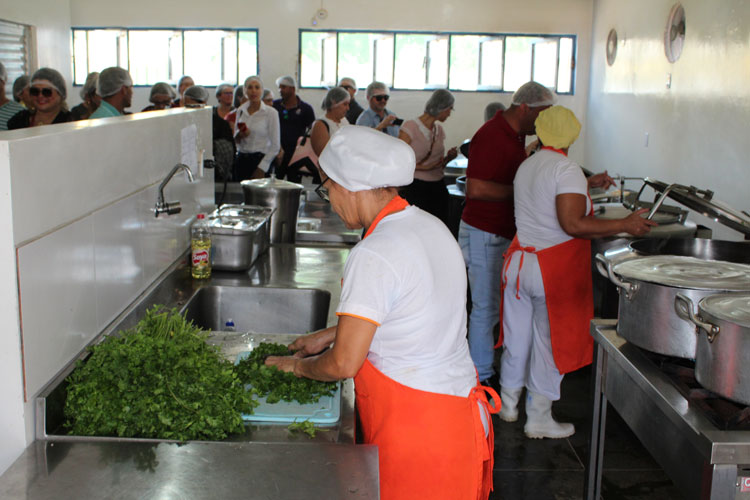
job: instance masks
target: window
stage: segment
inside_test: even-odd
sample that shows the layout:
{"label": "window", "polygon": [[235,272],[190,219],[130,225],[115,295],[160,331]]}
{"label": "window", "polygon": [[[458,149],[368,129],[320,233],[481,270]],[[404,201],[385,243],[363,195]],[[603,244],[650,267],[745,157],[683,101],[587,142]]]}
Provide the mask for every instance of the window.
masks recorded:
{"label": "window", "polygon": [[257,30],[201,29],[182,29],[102,28],[80,29],[72,29],[74,85],[83,85],[88,73],[112,66],[118,66],[128,69],[135,85],[150,85],[162,81],[174,83],[184,74],[190,75],[196,83],[205,86],[215,86],[223,82],[237,84],[247,77],[258,73]]}
{"label": "window", "polygon": [[334,86],[341,77],[353,77],[362,89],[373,80],[381,81],[394,88],[422,90],[441,88],[464,91],[495,91],[512,92],[528,80],[534,80],[563,94],[572,94],[575,62],[576,37],[572,35],[539,35],[383,32],[345,31],[321,31],[301,29],[300,34],[300,83],[302,87],[315,88]]}
{"label": "window", "polygon": [[24,25],[0,20],[0,60],[5,67],[8,74],[8,80],[6,83],[6,96],[12,100],[12,85],[16,78],[25,74],[30,74],[32,71],[30,52],[29,48],[31,44],[31,27]]}

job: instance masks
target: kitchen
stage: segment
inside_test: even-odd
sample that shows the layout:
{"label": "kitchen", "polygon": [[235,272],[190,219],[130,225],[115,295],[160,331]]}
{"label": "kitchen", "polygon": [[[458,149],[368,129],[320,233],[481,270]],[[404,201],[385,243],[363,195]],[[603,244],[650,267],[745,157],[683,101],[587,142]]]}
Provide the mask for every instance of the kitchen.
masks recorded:
{"label": "kitchen", "polygon": [[[674,65],[665,59],[663,43],[664,27],[673,2],[627,2],[576,0],[557,2],[538,0],[524,3],[479,1],[470,4],[415,2],[405,5],[390,1],[377,3],[325,1],[328,17],[316,28],[437,30],[464,32],[563,33],[577,35],[577,64],[574,96],[561,96],[560,103],[574,110],[585,127],[582,136],[571,150],[571,157],[593,171],[607,170],[612,174],[644,176],[712,189],[718,198],[739,209],[748,209],[742,188],[750,177],[744,163],[750,152],[744,133],[749,119],[747,46],[750,9],[743,1],[684,1],[688,30],[682,56]],[[0,413],[3,443],[0,469],[6,469],[33,439],[33,392],[25,395],[19,331],[18,275],[27,280],[24,272],[16,268],[16,252],[27,240],[43,235],[63,223],[82,217],[99,205],[86,206],[73,194],[63,196],[66,214],[55,221],[38,201],[47,199],[44,189],[80,192],[81,179],[86,179],[87,192],[96,193],[104,184],[128,182],[133,165],[149,163],[140,188],[158,183],[180,156],[179,142],[174,143],[168,130],[160,131],[166,149],[134,156],[132,144],[139,139],[134,126],[116,141],[92,129],[91,143],[107,150],[108,170],[102,172],[101,155],[80,153],[67,158],[62,144],[50,141],[46,146],[57,152],[48,159],[67,165],[54,189],[30,178],[24,192],[11,191],[9,176],[3,178],[3,232],[10,234],[22,227],[29,233],[7,241],[2,250],[3,330],[14,334],[3,335],[0,396],[7,402]],[[38,0],[4,4],[0,18],[36,26],[37,65],[58,68],[70,83],[70,28],[92,26],[256,27],[259,31],[260,75],[269,80],[296,70],[298,28],[312,28],[310,18],[319,7],[300,0],[265,4],[229,1],[219,8],[191,1],[158,5],[142,1],[122,3],[72,0],[52,3]],[[497,97],[481,93],[456,93],[456,113],[445,125],[449,144],[459,144],[481,125],[482,108]],[[421,91],[397,91],[389,105],[405,117],[417,116],[427,95]],[[713,230],[715,239],[740,239],[740,234],[697,216],[692,217]],[[618,31],[617,58],[611,67],[606,62],[606,39],[612,27]],[[314,106],[322,99],[324,91],[303,89],[299,94]],[[137,88],[133,110],[145,106],[148,88]],[[192,118],[174,116],[172,135],[190,124]],[[176,247],[187,247],[187,233],[174,237]],[[114,292],[113,300],[125,301],[132,291]],[[19,220],[17,202],[30,203]],[[162,265],[177,254],[158,255]],[[508,105],[509,93],[496,98]],[[155,197],[150,193],[144,203],[153,204]],[[178,192],[175,197],[183,200],[191,197]],[[112,194],[107,203],[125,194]],[[69,88],[69,95],[75,95],[78,89]],[[2,153],[7,162],[12,153]],[[75,182],[65,181],[75,173]]]}

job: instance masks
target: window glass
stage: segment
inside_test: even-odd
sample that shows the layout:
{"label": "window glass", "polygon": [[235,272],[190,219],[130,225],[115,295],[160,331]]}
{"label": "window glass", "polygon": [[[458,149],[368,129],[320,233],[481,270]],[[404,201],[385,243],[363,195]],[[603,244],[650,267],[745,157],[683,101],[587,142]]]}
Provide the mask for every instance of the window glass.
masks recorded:
{"label": "window glass", "polygon": [[562,37],[560,41],[559,59],[557,84],[556,88],[558,93],[568,93],[572,92],[573,53],[573,39],[569,37]]}
{"label": "window glass", "polygon": [[513,92],[526,82],[530,81],[531,75],[532,45],[538,39],[529,37],[524,37],[508,36],[506,40],[505,66],[503,86],[503,91]]}
{"label": "window glass", "polygon": [[322,39],[323,71],[322,82],[324,86],[329,87],[335,86],[337,83],[337,55],[338,51],[336,34]]}
{"label": "window glass", "polygon": [[89,73],[88,68],[89,64],[88,59],[88,55],[87,32],[84,30],[73,30],[73,46],[74,84],[84,84],[88,73]]}
{"label": "window glass", "polygon": [[[394,39],[393,35],[381,35],[375,42],[375,76],[374,80],[382,82],[390,87],[393,86],[394,52]],[[364,80],[361,84],[358,80],[358,85],[365,88],[370,82]]]}
{"label": "window glass", "polygon": [[[205,86],[215,86],[225,81],[224,60],[223,53],[224,41],[229,35],[234,42],[236,51],[236,38],[224,31],[214,30],[207,30],[193,31],[184,31],[184,72],[192,77],[197,84]],[[236,72],[232,77],[233,81],[236,77]]]}
{"label": "window glass", "polygon": [[371,33],[340,33],[338,39],[338,79],[345,77],[353,78],[357,82],[368,82],[372,81],[374,73],[374,63],[375,43],[378,35]]}
{"label": "window glass", "polygon": [[130,73],[135,85],[148,85],[157,82],[174,82],[180,75],[170,72],[173,66],[173,62],[170,52],[170,44],[173,37],[177,37],[177,42],[181,46],[181,35],[170,30],[130,30],[129,35]]}
{"label": "window glass", "polygon": [[[122,64],[120,61],[121,57],[120,44],[121,39],[126,38],[126,32],[119,30],[92,30],[88,32],[88,72],[100,72],[107,67],[116,66],[127,67],[127,58],[122,59]],[[85,76],[84,76],[80,83],[85,83]]]}
{"label": "window glass", "polygon": [[492,38],[483,40],[480,47],[481,52],[480,69],[481,67],[480,82],[480,86],[485,88],[500,89],[503,87],[503,56],[504,40],[501,38]]}
{"label": "window glass", "polygon": [[[238,39],[237,60],[238,67],[239,83],[243,83],[247,77],[257,75],[258,71],[257,33],[254,31],[240,31]],[[226,79],[231,83],[233,80]],[[270,82],[265,85],[270,85]]]}
{"label": "window glass", "polygon": [[395,47],[395,64],[394,87],[406,89],[424,89],[427,81],[426,75],[427,71],[427,48],[428,44],[434,37],[433,35],[417,34],[396,34]]}
{"label": "window glass", "polygon": [[323,40],[333,34],[325,32],[302,32],[300,39],[301,46],[300,53],[300,85],[306,87],[321,87],[324,80],[323,73]]}
{"label": "window glass", "polygon": [[441,37],[429,41],[428,46],[426,63],[427,69],[426,82],[427,86],[432,88],[441,87],[447,87],[448,79],[448,37]]}
{"label": "window glass", "polygon": [[547,87],[551,88],[555,88],[557,77],[557,40],[539,40],[533,46],[534,61],[533,62],[533,80]]}
{"label": "window glass", "polygon": [[478,86],[480,71],[479,66],[480,58],[479,60],[480,43],[483,37],[476,35],[460,35],[451,37],[450,62],[450,86],[452,89],[465,90],[476,90]]}

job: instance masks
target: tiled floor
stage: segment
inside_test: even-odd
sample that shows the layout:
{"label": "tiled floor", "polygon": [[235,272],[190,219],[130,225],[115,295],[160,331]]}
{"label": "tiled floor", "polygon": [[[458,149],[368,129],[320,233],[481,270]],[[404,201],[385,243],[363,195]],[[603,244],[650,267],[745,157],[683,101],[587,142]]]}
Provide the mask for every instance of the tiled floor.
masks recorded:
{"label": "tiled floor", "polygon": [[[489,498],[493,500],[577,500],[583,498],[583,490],[587,442],[590,429],[590,379],[591,369],[588,367],[565,376],[562,386],[562,399],[552,407],[557,420],[576,424],[576,432],[571,438],[555,440],[529,440],[523,434],[525,415],[522,402],[519,421],[507,424],[494,417],[495,445],[494,491]],[[671,481],[643,447],[614,409],[610,406],[607,413],[602,500],[679,500],[683,498]]]}

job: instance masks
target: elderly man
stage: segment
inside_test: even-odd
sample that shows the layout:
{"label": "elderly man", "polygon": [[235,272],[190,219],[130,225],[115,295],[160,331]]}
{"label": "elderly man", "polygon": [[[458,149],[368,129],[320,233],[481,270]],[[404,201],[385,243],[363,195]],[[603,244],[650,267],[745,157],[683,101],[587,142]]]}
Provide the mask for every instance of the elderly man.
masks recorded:
{"label": "elderly man", "polygon": [[466,321],[465,301],[466,277],[459,247],[443,223],[398,196],[398,188],[411,182],[415,168],[414,152],[406,143],[364,127],[342,127],[331,139],[320,157],[322,183],[317,190],[350,229],[366,228],[365,238],[352,249],[346,263],[336,326],[302,337],[289,346],[295,356],[267,358],[266,363],[298,376],[327,381],[355,377],[356,400],[365,442],[379,446],[380,493],[383,500],[426,498],[434,500],[486,500],[491,489],[493,438],[486,394],[495,392],[478,385],[465,337]]}
{"label": "elderly man", "polygon": [[315,114],[312,107],[307,103],[301,100],[296,94],[296,80],[291,76],[283,76],[276,80],[281,98],[273,101],[273,106],[279,114],[280,134],[280,139],[283,156],[277,162],[276,174],[278,178],[283,178],[286,174],[289,162],[294,152],[299,137],[303,136],[315,120]]}
{"label": "elderly man", "polygon": [[388,87],[382,82],[375,81],[368,85],[366,92],[366,96],[369,103],[369,108],[360,114],[356,121],[356,125],[369,127],[388,134],[394,137],[398,137],[400,126],[403,120],[398,120],[395,114],[391,113],[386,107],[389,97]]}
{"label": "elderly man", "polygon": [[92,119],[121,116],[125,113],[125,109],[131,106],[133,93],[133,84],[132,79],[128,72],[124,69],[119,67],[110,67],[105,69],[100,73],[97,88],[97,93],[103,98],[99,106],[89,118]]}
{"label": "elderly man", "polygon": [[498,388],[498,379],[493,367],[494,355],[493,329],[499,321],[501,274],[503,256],[516,232],[513,208],[513,180],[518,167],[526,158],[525,137],[535,133],[534,122],[540,111],[554,104],[555,96],[549,89],[535,82],[528,82],[519,88],[513,95],[511,107],[503,112],[499,112],[482,126],[472,138],[467,169],[466,202],[459,229],[459,240],[468,271],[472,302],[468,336],[471,354],[481,382]]}
{"label": "elderly man", "polygon": [[7,98],[5,90],[6,84],[8,80],[8,75],[5,66],[0,62],[0,131],[8,130],[7,123],[9,119],[19,112],[24,110],[24,107],[14,101]]}
{"label": "elderly man", "polygon": [[171,107],[180,107],[184,105],[182,98],[183,94],[186,89],[195,85],[194,81],[191,77],[187,75],[183,75],[178,81],[177,92],[177,96],[173,101]]}
{"label": "elderly man", "polygon": [[349,93],[350,97],[349,110],[347,111],[346,118],[350,124],[355,124],[358,117],[364,110],[355,99],[356,94],[358,89],[354,78],[344,77],[339,82],[338,86],[344,88]]}

